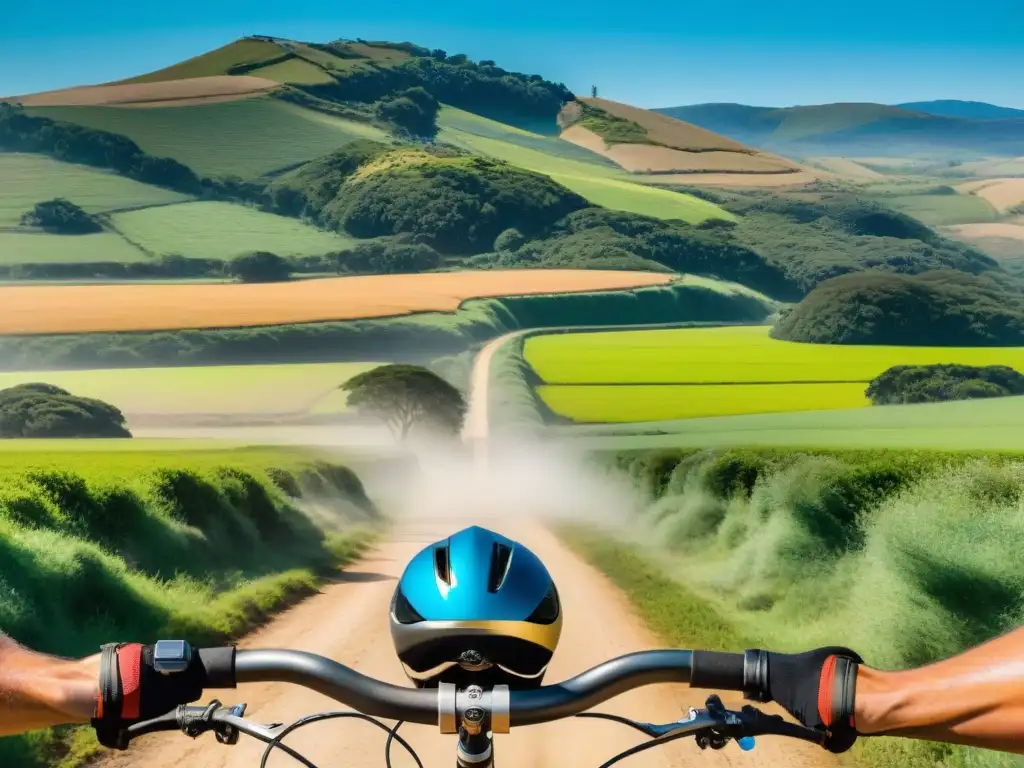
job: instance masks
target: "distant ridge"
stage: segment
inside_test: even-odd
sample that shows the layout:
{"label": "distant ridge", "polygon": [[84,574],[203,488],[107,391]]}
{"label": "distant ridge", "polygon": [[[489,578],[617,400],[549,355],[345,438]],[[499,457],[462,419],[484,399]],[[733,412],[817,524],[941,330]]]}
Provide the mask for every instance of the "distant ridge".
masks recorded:
{"label": "distant ridge", "polygon": [[914,102],[895,105],[903,108],[940,116],[986,120],[993,119],[1024,118],[1024,110],[1000,106],[984,102],[956,100],[938,100],[934,101]]}

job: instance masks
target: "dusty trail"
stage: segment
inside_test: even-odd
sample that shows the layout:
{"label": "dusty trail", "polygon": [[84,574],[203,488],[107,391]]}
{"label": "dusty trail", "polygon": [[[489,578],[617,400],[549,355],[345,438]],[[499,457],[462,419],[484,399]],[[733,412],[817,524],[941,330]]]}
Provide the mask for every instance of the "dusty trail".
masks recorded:
{"label": "dusty trail", "polygon": [[[488,440],[487,381],[490,358],[507,337],[490,342],[478,357],[473,373],[472,397],[464,438],[481,447],[472,466],[458,465],[427,472],[434,488],[412,489],[413,507],[388,540],[314,596],[239,643],[240,648],[291,648],[321,654],[383,681],[408,684],[393,649],[388,626],[389,601],[403,568],[419,549],[464,527],[470,519],[528,545],[545,562],[561,592],[565,615],[562,638],[545,679],[549,684],[568,678],[604,661],[631,652],[662,647],[613,583],[566,548],[542,523],[522,518],[524,511],[554,505],[567,512],[574,502],[592,519],[598,505],[581,500],[580,478],[557,476],[571,492],[571,501],[552,493],[558,484],[545,485],[545,474],[559,473],[543,455],[530,468],[499,472],[488,467],[486,449]],[[496,763],[502,768],[592,768],[646,738],[622,725],[592,720],[570,719],[496,735]],[[742,753],[734,744],[719,752],[703,752],[690,740],[681,740],[627,759],[629,768],[677,767],[824,768],[838,765],[832,756],[808,744],[763,738],[752,753]],[[105,759],[102,768],[254,768],[259,765],[262,746],[244,736],[234,748],[218,745],[210,733],[195,742],[180,734],[161,734],[141,739],[128,751]],[[348,719],[314,724],[289,736],[286,742],[321,767],[383,766],[384,733],[369,724]],[[209,691],[203,702],[215,697],[226,703],[248,702],[247,717],[258,722],[290,722],[307,714],[345,708],[320,694],[284,684],[253,684],[229,691]],[[708,694],[679,685],[659,685],[638,689],[606,702],[596,710],[653,722],[667,722],[684,716],[689,706],[701,706]],[[440,735],[436,727],[405,725],[401,732],[416,749],[425,767],[450,766],[455,762],[455,737]],[[398,747],[392,753],[395,768],[408,768],[415,763]],[[271,767],[297,765],[290,757],[279,753],[268,762]],[[722,695],[727,706],[739,707],[744,703],[738,695]]]}
{"label": "dusty trail", "polygon": [[[391,646],[387,620],[389,598],[405,563],[420,548],[465,524],[457,521],[425,520],[400,527],[392,538],[315,597],[298,606],[241,643],[241,647],[289,647],[323,654],[382,680],[400,684],[407,683]],[[660,647],[615,587],[567,549],[541,525],[522,523],[492,526],[530,545],[546,563],[560,588],[566,608],[564,633],[546,680],[555,682],[622,653]],[[516,730],[496,739],[496,754],[501,768],[595,766],[644,737],[620,725],[586,720],[570,720]],[[193,742],[180,734],[162,734],[139,740],[129,751],[105,761],[105,768],[251,768],[258,766],[261,748],[244,737],[236,747],[222,747],[209,734]],[[766,738],[750,753],[742,753],[733,745],[720,753],[703,753],[688,739],[630,758],[629,766],[729,766],[813,768],[832,764],[818,748]],[[371,725],[347,720],[315,724],[290,736],[288,742],[320,766],[382,766],[384,735]],[[290,721],[304,714],[342,708],[319,694],[283,684],[256,684],[214,694],[224,702],[248,701],[248,716],[259,721]],[[680,686],[664,685],[639,689],[607,702],[600,710],[663,723],[684,715],[688,706],[701,704],[706,694]],[[425,766],[451,766],[454,761],[454,737],[438,735],[436,728],[406,725],[402,731],[419,753]],[[414,765],[409,757],[396,751],[393,764],[398,768]],[[270,760],[271,767],[297,764],[283,754]],[[724,697],[728,703],[739,704],[738,698]]]}

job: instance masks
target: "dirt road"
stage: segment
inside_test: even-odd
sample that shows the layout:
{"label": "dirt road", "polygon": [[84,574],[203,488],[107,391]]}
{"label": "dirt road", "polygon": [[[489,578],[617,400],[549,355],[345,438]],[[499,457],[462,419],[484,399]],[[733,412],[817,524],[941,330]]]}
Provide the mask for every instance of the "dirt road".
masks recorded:
{"label": "dirt road", "polygon": [[[392,649],[387,620],[388,603],[398,575],[416,550],[464,525],[456,521],[425,520],[401,527],[394,536],[319,595],[296,607],[241,643],[241,647],[289,647],[323,654],[380,679],[403,685],[406,681]],[[660,647],[612,584],[571,553],[544,527],[528,524],[493,526],[531,546],[548,565],[563,595],[566,615],[562,640],[546,678],[552,683],[622,653]],[[522,729],[496,737],[496,755],[500,767],[595,766],[645,737],[617,724],[588,720],[570,720]],[[222,747],[209,734],[195,741],[178,734],[162,734],[138,741],[129,751],[104,761],[104,768],[253,768],[259,764],[260,747],[245,738],[235,747]],[[751,753],[743,753],[733,745],[719,753],[703,753],[687,739],[628,759],[627,766],[729,766],[814,768],[833,765],[819,749],[765,737]],[[345,720],[315,724],[290,736],[288,742],[320,766],[383,766],[384,734],[368,724]],[[258,684],[216,693],[223,702],[247,701],[248,716],[259,721],[290,721],[302,715],[341,707],[318,694],[288,685]],[[626,694],[604,704],[600,710],[663,723],[683,716],[688,705],[701,705],[706,694],[681,686],[652,686]],[[402,732],[418,750],[426,768],[454,764],[454,739],[426,726],[405,726]],[[393,764],[398,768],[414,765],[409,757],[396,751]],[[271,759],[270,766],[297,765],[282,754]]]}

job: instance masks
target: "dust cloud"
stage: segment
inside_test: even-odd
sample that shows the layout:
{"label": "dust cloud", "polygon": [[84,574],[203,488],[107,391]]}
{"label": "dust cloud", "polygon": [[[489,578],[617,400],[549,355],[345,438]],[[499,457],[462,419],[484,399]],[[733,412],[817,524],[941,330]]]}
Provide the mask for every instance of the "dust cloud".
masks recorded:
{"label": "dust cloud", "polygon": [[396,523],[449,521],[454,524],[479,525],[497,530],[519,522],[562,523],[585,523],[615,529],[623,528],[636,515],[638,500],[632,487],[626,480],[601,469],[567,445],[534,438],[517,438],[503,441],[470,441],[464,444],[421,442],[411,446],[419,466],[409,482],[396,514]]}

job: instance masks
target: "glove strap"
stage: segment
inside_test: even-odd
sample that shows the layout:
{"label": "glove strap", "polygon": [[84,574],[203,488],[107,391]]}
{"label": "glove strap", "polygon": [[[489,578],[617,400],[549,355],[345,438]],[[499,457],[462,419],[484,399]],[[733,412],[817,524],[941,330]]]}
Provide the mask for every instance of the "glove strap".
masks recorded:
{"label": "glove strap", "polygon": [[818,713],[823,724],[830,730],[837,727],[854,727],[854,713],[856,682],[858,663],[848,657],[833,655],[826,660],[822,668],[819,690]]}
{"label": "glove strap", "polygon": [[125,644],[106,644],[101,647],[101,653],[99,683],[100,690],[98,695],[95,717],[90,721],[101,745],[110,749],[127,749],[127,740],[121,722],[123,699],[118,655],[118,651]]}

